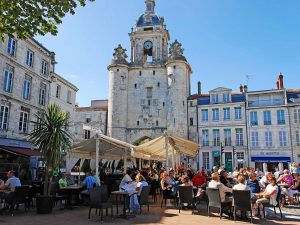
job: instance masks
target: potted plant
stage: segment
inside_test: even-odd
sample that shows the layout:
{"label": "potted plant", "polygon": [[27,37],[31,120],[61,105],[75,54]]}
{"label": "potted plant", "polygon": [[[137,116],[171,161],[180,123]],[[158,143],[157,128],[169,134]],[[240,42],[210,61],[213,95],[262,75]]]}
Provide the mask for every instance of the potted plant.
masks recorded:
{"label": "potted plant", "polygon": [[45,166],[44,177],[44,184],[43,195],[37,196],[36,201],[37,213],[49,213],[52,211],[53,203],[51,192],[50,172],[55,171],[58,167],[60,163],[61,159],[61,151],[62,149],[66,151],[71,147],[71,136],[69,132],[69,113],[66,111],[62,111],[56,104],[52,104],[47,106],[46,110],[41,113],[35,114],[35,121],[32,121],[34,128],[29,135],[29,139],[33,145],[37,147],[41,154],[41,156]]}

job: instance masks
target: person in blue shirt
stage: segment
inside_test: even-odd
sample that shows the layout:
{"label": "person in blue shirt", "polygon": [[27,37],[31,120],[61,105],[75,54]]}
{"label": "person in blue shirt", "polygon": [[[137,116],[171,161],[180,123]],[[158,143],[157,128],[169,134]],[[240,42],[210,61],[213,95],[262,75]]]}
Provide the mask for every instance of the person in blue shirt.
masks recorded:
{"label": "person in blue shirt", "polygon": [[253,198],[255,195],[253,194],[260,193],[261,190],[260,189],[259,183],[257,179],[256,180],[256,175],[255,173],[251,173],[249,177],[249,180],[247,180],[247,185],[248,185],[251,192]]}
{"label": "person in blue shirt", "polygon": [[91,172],[87,172],[86,174],[86,178],[84,180],[82,184],[87,188],[81,192],[81,197],[83,201],[84,204],[88,204],[89,198],[89,190],[96,186],[96,179],[92,174]]}
{"label": "person in blue shirt", "polygon": [[87,172],[86,175],[86,177],[83,182],[83,185],[86,186],[87,190],[92,189],[96,184],[96,180],[94,176],[93,176],[91,172]]}

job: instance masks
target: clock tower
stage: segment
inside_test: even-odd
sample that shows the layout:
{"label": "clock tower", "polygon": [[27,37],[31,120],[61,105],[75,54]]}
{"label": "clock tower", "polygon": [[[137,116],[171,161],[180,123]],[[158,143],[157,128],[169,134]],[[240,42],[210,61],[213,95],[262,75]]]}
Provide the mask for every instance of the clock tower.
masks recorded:
{"label": "clock tower", "polygon": [[155,12],[155,0],[145,0],[146,10],[137,20],[129,35],[131,44],[130,54],[130,59],[127,58],[126,50],[120,44],[115,50],[113,60],[108,67],[109,75],[108,127],[108,133],[111,137],[131,143],[141,138],[148,137],[155,138],[161,135],[166,131],[170,134],[188,138],[187,113],[187,99],[190,94],[190,76],[192,72],[189,64],[183,54],[183,49],[181,45],[177,40],[169,46],[170,36],[165,24],[164,18],[158,16]]}
{"label": "clock tower", "polygon": [[154,65],[163,64],[166,62],[167,58],[169,34],[164,23],[164,18],[161,18],[155,14],[155,0],[146,0],[146,9],[144,14],[140,16],[136,23],[135,27],[130,34],[131,46],[131,63],[135,65],[141,65],[150,64]]}

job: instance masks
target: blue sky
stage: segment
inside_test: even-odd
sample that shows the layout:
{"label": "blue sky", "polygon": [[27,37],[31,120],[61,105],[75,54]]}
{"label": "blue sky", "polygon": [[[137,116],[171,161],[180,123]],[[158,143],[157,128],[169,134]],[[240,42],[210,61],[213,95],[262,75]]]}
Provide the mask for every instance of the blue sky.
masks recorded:
{"label": "blue sky", "polygon": [[[185,50],[185,55],[193,69],[192,81],[192,93],[196,93],[197,80],[201,80],[203,92],[207,92],[219,86],[231,88],[237,93],[239,85],[247,83],[247,75],[249,76],[248,85],[250,90],[256,90],[276,88],[276,83],[279,72],[283,72],[285,88],[300,88],[300,0],[283,1],[275,0],[162,0],[156,0],[156,13],[164,18],[171,35],[171,42],[177,39],[182,43]],[[57,37],[48,35],[36,38],[51,51],[55,51],[57,61],[56,72],[72,82],[80,89],[77,94],[77,101],[80,106],[88,106],[93,99],[106,99],[108,95],[108,75],[107,68],[112,58],[113,50],[119,43],[128,50],[130,56],[130,44],[128,34],[138,18],[145,10],[144,0],[97,0],[84,7],[77,7],[75,15],[69,15],[64,18]]]}

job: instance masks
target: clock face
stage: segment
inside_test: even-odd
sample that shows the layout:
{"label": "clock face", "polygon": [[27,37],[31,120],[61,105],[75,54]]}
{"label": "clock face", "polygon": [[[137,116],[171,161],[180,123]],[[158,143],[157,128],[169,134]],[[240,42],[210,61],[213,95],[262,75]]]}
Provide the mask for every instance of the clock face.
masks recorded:
{"label": "clock face", "polygon": [[151,41],[146,41],[144,44],[144,48],[148,50],[152,48],[153,45]]}

